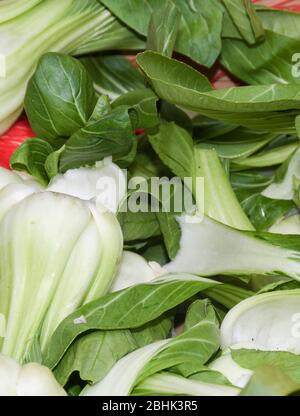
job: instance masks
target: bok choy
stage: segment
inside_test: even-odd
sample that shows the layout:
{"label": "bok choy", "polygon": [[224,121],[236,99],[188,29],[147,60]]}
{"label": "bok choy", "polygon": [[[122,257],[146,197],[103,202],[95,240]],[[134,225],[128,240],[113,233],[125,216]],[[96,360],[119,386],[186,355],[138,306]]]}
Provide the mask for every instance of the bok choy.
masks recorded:
{"label": "bok choy", "polygon": [[69,54],[87,53],[93,51],[120,48],[137,48],[144,44],[132,31],[117,21],[115,17],[97,0],[84,0],[79,2],[75,0],[43,0],[29,1],[17,0],[12,3],[5,1],[0,3],[0,53],[3,72],[4,76],[0,77],[0,94],[1,98],[0,123],[0,133],[4,132],[16,119],[22,110],[27,82],[33,73],[38,60],[45,52],[52,51],[63,52]]}
{"label": "bok choy", "polygon": [[[122,236],[119,225],[114,215],[106,210],[97,208],[96,204],[63,194],[29,188],[24,184],[11,184],[1,189],[0,205],[2,209],[2,216],[0,220],[0,242],[2,259],[0,269],[1,290],[0,311],[3,320],[2,337],[0,341],[0,348],[2,352],[23,362],[32,349],[43,350],[53,332],[64,317],[81,305],[100,296],[108,291],[116,272],[122,249]],[[15,188],[23,185],[23,191]],[[8,200],[10,194],[14,195]]]}

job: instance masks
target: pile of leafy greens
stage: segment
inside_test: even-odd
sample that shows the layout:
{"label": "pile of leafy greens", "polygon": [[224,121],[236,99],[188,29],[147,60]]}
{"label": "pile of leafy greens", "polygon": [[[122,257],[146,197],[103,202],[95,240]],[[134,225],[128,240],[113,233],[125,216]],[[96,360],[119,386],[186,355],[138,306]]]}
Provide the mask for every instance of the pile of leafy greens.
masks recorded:
{"label": "pile of leafy greens", "polygon": [[[17,41],[8,62],[14,69],[13,56],[21,49],[30,62],[8,93],[10,74],[7,86],[0,80],[1,121],[6,127],[22,106],[26,83],[25,110],[36,138],[26,140],[11,157],[11,168],[21,174],[0,171],[0,237],[1,251],[0,284],[6,287],[0,296],[0,351],[25,363],[30,360],[48,366],[69,395],[179,395],[210,396],[299,395],[300,388],[300,91],[294,57],[299,43],[300,14],[257,6],[246,0],[205,0],[181,1],[133,0],[80,2],[50,1],[19,2],[18,10],[0,5],[0,32],[10,38],[13,24],[20,28],[39,12],[48,21],[34,27],[35,55],[27,47],[33,38]],[[209,80],[209,69],[217,62],[247,85],[215,90]],[[154,194],[146,187],[154,177],[176,180],[167,200],[164,191]],[[175,202],[183,184],[194,203],[192,208],[177,212]],[[90,53],[109,49],[144,49],[136,55],[137,68],[120,52]],[[104,187],[103,178],[120,179],[118,183],[118,196],[112,204],[116,187]],[[111,211],[99,210],[95,190],[96,184],[106,189],[99,202]],[[131,198],[136,202],[137,211],[123,210],[122,205]],[[56,34],[50,46],[42,39],[53,30]],[[31,310],[31,296],[35,296],[37,314]],[[34,262],[44,253],[50,262]],[[47,288],[48,304],[41,296]],[[150,210],[154,199],[158,209]],[[39,241],[48,232],[48,239]],[[52,9],[55,22],[50,21]]]}

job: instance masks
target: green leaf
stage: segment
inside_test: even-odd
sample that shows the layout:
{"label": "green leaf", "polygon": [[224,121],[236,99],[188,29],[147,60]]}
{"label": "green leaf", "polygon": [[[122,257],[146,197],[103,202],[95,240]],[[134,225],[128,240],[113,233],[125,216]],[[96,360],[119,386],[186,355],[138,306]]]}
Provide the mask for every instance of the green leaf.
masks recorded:
{"label": "green leaf", "polygon": [[145,366],[139,377],[137,382],[139,382],[147,377],[160,371],[165,370],[171,367],[176,367],[177,370],[184,375],[184,370],[186,365],[193,364],[197,366],[205,364],[214,353],[219,349],[220,339],[219,324],[213,307],[206,300],[197,300],[188,308],[186,320],[187,321],[184,333],[176,337],[159,353]]}
{"label": "green leaf", "polygon": [[13,154],[10,160],[10,164],[13,170],[27,171],[31,175],[37,178],[43,185],[48,185],[49,179],[46,171],[44,165],[47,158],[53,151],[52,146],[44,140],[37,138],[32,139],[28,139],[19,147],[16,150]]}
{"label": "green leaf", "polygon": [[94,383],[102,379],[117,361],[130,352],[138,348],[158,340],[166,338],[170,331],[171,327],[171,321],[169,317],[164,317],[137,329],[129,330],[95,331],[79,336],[66,352],[62,359],[55,368],[54,373],[60,384],[65,385],[73,372],[78,371],[81,379],[82,380]]}
{"label": "green leaf", "polygon": [[209,383],[222,385],[226,385],[231,386],[231,384],[224,375],[218,372],[205,367],[202,370],[188,377],[192,380],[197,380],[205,383]]}
{"label": "green leaf", "polygon": [[275,200],[264,196],[259,193],[252,194],[246,191],[241,194],[240,192],[237,192],[242,207],[248,216],[251,222],[254,226],[256,230],[261,231],[266,231],[276,222],[281,218],[283,218],[294,206],[293,202],[288,200]]}
{"label": "green leaf", "polygon": [[156,341],[167,338],[170,334],[172,327],[173,323],[169,316],[163,316],[153,321],[152,321],[141,327],[136,329],[131,329],[131,333],[134,340],[138,347],[139,348],[149,344]]}
{"label": "green leaf", "polygon": [[204,295],[208,297],[219,304],[224,306],[228,309],[232,308],[240,302],[255,294],[253,291],[239,287],[235,285],[227,284],[223,284],[220,288],[218,286],[210,288],[204,291]]}
{"label": "green leaf", "polygon": [[254,153],[259,150],[267,144],[274,138],[274,134],[267,133],[259,131],[251,130],[241,127],[234,130],[211,139],[208,141],[198,140],[202,147],[211,148],[215,149],[220,157],[230,159],[243,158],[248,157]]}
{"label": "green leaf", "polygon": [[294,394],[300,395],[300,386],[296,384],[287,376],[280,370],[271,366],[265,365],[257,369],[247,385],[242,391],[240,395],[243,396],[286,396]]}
{"label": "green leaf", "polygon": [[222,0],[229,14],[238,30],[243,38],[251,45],[262,39],[264,35],[264,30],[261,22],[255,10],[254,6],[250,0]]}
{"label": "green leaf", "polygon": [[167,254],[166,249],[163,243],[157,243],[159,244],[154,244],[147,247],[141,251],[142,256],[149,262],[150,261],[154,261],[158,263],[162,266],[167,263],[169,259]]}
{"label": "green leaf", "polygon": [[48,156],[45,161],[44,167],[49,179],[51,179],[59,173],[59,162],[61,153],[65,150],[65,145],[62,146],[62,147],[48,155]]}
{"label": "green leaf", "polygon": [[118,98],[112,103],[112,109],[116,108],[119,106],[129,106],[133,123],[135,129],[140,128],[152,128],[158,125],[159,123],[156,104],[158,100],[158,98],[150,89],[144,88],[139,90],[131,91],[122,95]]}
{"label": "green leaf", "polygon": [[[156,283],[136,285],[120,291],[106,295],[95,301],[91,302],[80,308],[74,313],[68,316],[59,326],[54,333],[44,355],[44,364],[51,368],[55,367],[68,348],[77,336],[92,329],[112,330],[119,329],[137,328],[157,318],[167,311],[173,308],[200,291],[217,284],[218,283],[208,279],[199,278],[189,275],[179,275],[173,274]],[[84,317],[85,323],[75,324],[73,320],[79,317]]]}
{"label": "green leaf", "polygon": [[[242,190],[254,192],[259,192],[269,185],[273,180],[273,176],[264,175],[258,171],[252,170],[251,171],[235,172],[231,172],[230,176],[230,180],[232,185],[235,190]],[[239,197],[239,193],[236,194],[241,202],[244,196]]]}
{"label": "green leaf", "polygon": [[96,121],[103,116],[111,111],[111,107],[110,102],[108,96],[104,95],[100,95],[102,96],[99,96],[96,104],[92,114],[89,120],[91,122]]}
{"label": "green leaf", "polygon": [[[163,236],[164,242],[170,259],[173,259],[176,255],[180,247],[180,243],[181,233],[179,225],[176,218],[179,214],[177,210],[177,203],[180,202],[182,203],[180,209],[185,209],[183,208],[184,200],[183,202],[184,195],[183,197],[184,192],[190,192],[186,187],[182,193],[182,183],[175,182],[170,188],[168,181],[167,183],[163,184],[161,188],[162,189],[160,202],[161,206],[160,209],[157,213],[157,219],[159,223],[161,232]],[[170,194],[169,199],[166,197],[164,197],[164,186]]]}
{"label": "green leaf", "polygon": [[263,85],[272,84],[283,84],[290,83],[299,84],[299,78],[294,77],[292,69],[294,64],[292,57],[298,49],[299,39],[295,39],[266,30],[265,33],[265,41],[257,45],[248,45],[241,40],[235,39],[223,39],[222,46],[221,63],[231,73],[240,79],[250,84],[259,84]]}
{"label": "green leaf", "polygon": [[127,106],[119,106],[96,121],[89,121],[86,125],[71,136],[67,141],[64,148],[60,154],[59,165],[59,171],[64,172],[69,169],[87,165],[91,165],[107,156],[119,157],[129,153],[133,145],[133,131]]}
{"label": "green leaf", "polygon": [[232,169],[251,168],[257,168],[278,165],[286,161],[295,151],[299,146],[296,142],[292,144],[288,144],[284,146],[279,146],[274,148],[268,149],[264,149],[260,152],[247,158],[243,158],[235,159],[232,164]]}
{"label": "green leaf", "polygon": [[167,56],[172,56],[172,55],[178,32],[181,16],[178,9],[175,5],[171,0],[167,0],[162,4],[160,8],[155,9],[152,14],[150,19],[148,31],[147,45],[147,49],[153,50],[161,53]]}
{"label": "green leaf", "polygon": [[[221,36],[223,11],[218,1],[214,0],[191,0],[187,1],[177,0],[171,0],[181,13],[181,18],[175,46],[176,51],[188,56],[197,62],[210,67],[215,61],[221,50]],[[162,2],[159,0],[123,0],[121,4],[113,0],[102,0],[103,4],[110,9],[112,13],[129,26],[139,33],[145,36],[147,35],[150,19],[153,11],[160,10]]]}
{"label": "green leaf", "polygon": [[122,229],[124,241],[126,242],[138,240],[145,240],[151,238],[151,237],[160,235],[160,229],[156,214],[150,211],[146,212],[138,212],[134,213],[129,210],[126,212],[118,212],[118,219],[120,223]]}
{"label": "green leaf", "polygon": [[25,109],[31,125],[36,134],[40,137],[48,139],[53,139],[70,136],[86,124],[92,113],[96,103],[96,99],[92,80],[84,67],[78,60],[66,55],[55,53],[46,53],[40,60],[36,70],[28,85],[25,100]]}
{"label": "green leaf", "polygon": [[78,371],[81,379],[90,382],[96,382],[103,378],[115,363],[117,361],[125,355],[137,348],[137,346],[129,330],[114,330],[112,331],[94,331],[77,338],[67,351],[56,367],[54,371],[55,376],[59,383],[64,386],[73,372]]}
{"label": "green leaf", "polygon": [[109,95],[110,99],[115,99],[126,92],[145,87],[144,86],[143,77],[140,73],[130,62],[124,55],[110,54],[105,54],[101,55],[93,55],[80,58],[80,60],[85,67],[92,78],[97,93]]}
{"label": "green leaf", "polygon": [[202,115],[198,115],[193,118],[193,126],[194,136],[196,140],[203,141],[225,135],[226,133],[230,133],[234,134],[235,130],[239,128],[237,125],[222,121],[209,118]]}
{"label": "green leaf", "polygon": [[299,13],[292,12],[285,9],[278,9],[256,6],[256,10],[257,14],[263,23],[264,28],[271,31],[275,32],[281,35],[287,36],[296,39],[300,40],[300,29],[299,27],[300,17]]}
{"label": "green leaf", "polygon": [[192,121],[189,117],[185,112],[174,105],[169,103],[165,101],[161,101],[160,104],[160,117],[164,120],[170,122],[174,122],[179,126],[186,130],[191,134],[193,130],[193,126]]}
{"label": "green leaf", "polygon": [[295,132],[294,117],[300,112],[300,96],[298,87],[294,84],[284,85],[278,85],[235,87],[219,90],[212,90],[210,83],[204,76],[184,63],[165,57],[154,52],[147,51],[137,55],[137,62],[148,78],[152,86],[159,97],[174,104],[182,106],[210,117],[259,130],[282,132]]}
{"label": "green leaf", "polygon": [[245,230],[252,230],[253,226],[242,209],[229,181],[223,166],[222,165],[215,150],[202,148],[201,145],[195,147],[194,151],[197,170],[197,177],[204,177],[204,213],[210,217],[218,221],[238,229]]}
{"label": "green leaf", "polygon": [[192,138],[188,132],[174,123],[174,122],[160,124],[159,133],[149,136],[149,141],[161,160],[175,175],[181,178],[190,177],[194,177],[195,173],[193,147],[193,142]]}
{"label": "green leaf", "polygon": [[278,368],[293,380],[295,383],[300,385],[300,356],[289,352],[275,351],[264,351],[244,349],[231,349],[231,355],[234,361],[238,363],[241,367],[253,370],[263,365],[269,365]]}

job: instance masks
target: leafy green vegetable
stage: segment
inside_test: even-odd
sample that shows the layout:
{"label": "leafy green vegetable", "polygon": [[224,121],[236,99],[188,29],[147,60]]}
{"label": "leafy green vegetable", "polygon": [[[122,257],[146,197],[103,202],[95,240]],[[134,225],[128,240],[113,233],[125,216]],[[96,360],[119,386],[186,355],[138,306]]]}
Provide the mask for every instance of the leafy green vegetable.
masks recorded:
{"label": "leafy green vegetable", "polygon": [[277,170],[276,180],[272,183],[264,190],[262,194],[267,197],[275,199],[282,199],[289,200],[293,199],[294,195],[294,180],[300,176],[299,165],[300,149],[297,148],[286,162]]}
{"label": "leafy green vegetable", "polygon": [[249,157],[245,158],[235,159],[232,165],[232,169],[257,168],[266,167],[271,166],[278,165],[285,162],[295,151],[299,146],[296,142],[292,144],[289,144],[284,146],[280,146],[273,148],[269,149],[265,149],[258,153]]}
{"label": "leafy green vegetable", "polygon": [[[174,7],[178,8],[181,16],[178,32],[175,44],[175,50],[190,57],[197,62],[210,67],[215,61],[221,50],[221,39],[222,19],[223,11],[221,5],[215,0],[194,0],[191,2],[183,2],[180,0],[169,0]],[[153,12],[161,9],[161,2],[157,0],[124,0],[121,4],[112,0],[100,0],[115,15],[121,20],[137,32],[143,35],[147,35],[150,20]]]}
{"label": "leafy green vegetable", "polygon": [[[2,288],[0,302],[0,312],[4,318],[5,336],[0,338],[0,347],[2,352],[23,361],[37,339],[43,350],[53,332],[61,321],[73,310],[79,306],[106,293],[114,276],[121,252],[122,238],[118,224],[112,213],[99,213],[93,205],[72,197],[53,192],[37,192],[22,200],[14,203],[2,218],[0,223],[1,257],[0,277]],[[32,298],[36,299],[35,303],[29,302]],[[6,205],[5,194],[3,200]]]}
{"label": "leafy green vegetable", "polygon": [[[212,305],[203,300],[197,300],[188,308],[185,324],[185,331],[174,339],[160,352],[146,364],[139,376],[137,382],[158,372],[173,367],[179,372],[184,374],[186,365],[195,368],[204,365],[219,348],[220,342],[219,323]],[[187,355],[186,351],[189,351],[189,355]]]}
{"label": "leafy green vegetable", "polygon": [[145,240],[151,238],[151,237],[160,235],[160,229],[158,221],[155,213],[149,212],[140,212],[134,213],[130,211],[125,212],[118,212],[118,218],[122,229],[124,240],[128,242],[136,240]]}
{"label": "leafy green vegetable", "polygon": [[255,8],[251,1],[245,0],[222,0],[233,22],[237,28],[243,38],[251,45],[262,39],[264,35],[264,30],[260,19],[255,10]]}
{"label": "leafy green vegetable", "polygon": [[285,396],[295,394],[299,395],[300,387],[296,384],[287,376],[281,371],[273,367],[265,365],[256,370],[253,376],[246,387],[245,387],[241,393],[241,396]]}
{"label": "leafy green vegetable", "polygon": [[179,395],[202,396],[235,396],[239,394],[239,390],[235,388],[224,385],[220,385],[202,381],[195,379],[189,379],[167,372],[163,372],[149,377],[136,386],[134,390],[134,394],[148,395]]}
{"label": "leafy green vegetable", "polygon": [[143,77],[133,66],[124,55],[109,54],[98,55],[94,55],[81,57],[80,61],[85,67],[93,80],[95,89],[98,94],[106,94],[112,99],[116,99],[121,95],[129,91],[142,88],[144,87]]}
{"label": "leafy green vegetable", "polygon": [[240,231],[215,221],[204,215],[203,219],[187,215],[178,217],[181,230],[180,248],[175,258],[164,267],[171,272],[178,271],[193,273],[205,276],[211,276],[220,274],[229,275],[275,275],[281,274],[299,280],[300,273],[299,252],[299,236],[286,236],[285,240],[280,235],[265,233]]}
{"label": "leafy green vegetable", "polygon": [[243,349],[231,349],[231,355],[234,361],[235,361],[241,366],[253,370],[263,365],[269,365],[278,368],[291,378],[295,383],[300,385],[300,374],[299,369],[300,363],[300,359],[299,355],[293,354],[288,352],[272,351],[262,351]]}
{"label": "leafy green vegetable", "polygon": [[49,179],[45,169],[45,163],[48,156],[53,152],[53,148],[49,143],[43,140],[36,138],[26,140],[14,153],[10,160],[11,167],[15,170],[25,170],[31,175],[37,178],[43,185],[47,184]]}
{"label": "leafy green vegetable", "polygon": [[294,119],[300,109],[299,93],[297,85],[276,85],[236,87],[214,91],[206,77],[184,63],[165,57],[154,52],[147,51],[137,55],[137,62],[147,77],[158,96],[170,102],[198,112],[212,118],[237,124],[259,130],[282,132],[295,132]]}
{"label": "leafy green vegetable", "polygon": [[27,82],[33,73],[38,60],[45,52],[54,51],[69,54],[75,54],[90,53],[97,50],[136,48],[142,47],[144,43],[138,36],[115,18],[96,0],[83,0],[78,4],[77,0],[60,1],[60,0],[31,1],[25,3],[19,0],[13,2],[9,1],[1,2],[0,35],[1,40],[0,51],[1,56],[5,58],[7,67],[6,76],[0,78],[0,93],[1,99],[0,122],[0,133],[4,132],[16,119],[22,111],[23,103]]}
{"label": "leafy green vegetable", "polygon": [[[183,180],[190,178],[192,179],[191,190],[196,201],[197,206],[199,210],[203,210],[206,215],[225,223],[243,229],[252,229],[251,224],[242,210],[237,200],[222,166],[215,151],[206,149],[199,146],[194,146],[192,138],[185,130],[173,123],[165,123],[160,126],[159,132],[149,138],[151,144],[158,155],[174,174],[179,176]],[[198,183],[198,177],[204,177],[204,196],[201,188]]]}
{"label": "leafy green vegetable", "polygon": [[[155,319],[184,301],[189,298],[194,294],[218,283],[211,280],[189,275],[172,274],[159,281],[148,284],[133,286],[127,289],[104,296],[93,302],[79,309],[73,314],[66,318],[55,332],[44,355],[44,363],[51,368],[55,367],[66,350],[77,336],[91,329],[100,329],[104,330],[138,328]],[[80,316],[84,317],[85,322],[75,325],[74,320]]]}
{"label": "leafy green vegetable", "polygon": [[86,126],[77,131],[67,140],[63,149],[59,156],[59,160],[58,171],[64,172],[70,169],[86,165],[92,165],[96,162],[108,156],[119,157],[129,153],[133,145],[133,131],[130,117],[128,107],[124,106],[119,106],[96,121],[87,122]]}
{"label": "leafy green vegetable", "polygon": [[143,88],[145,89],[137,89],[124,94],[115,100],[112,104],[112,108],[116,108],[119,106],[126,106],[130,107],[130,115],[131,115],[133,124],[135,129],[142,128],[146,129],[149,128],[153,128],[159,124],[156,105],[158,98],[150,89]]}
{"label": "leafy green vegetable", "polygon": [[69,56],[60,54],[47,53],[40,59],[35,72],[28,85],[25,101],[25,106],[26,112],[32,127],[38,136],[48,139],[53,139],[70,136],[86,124],[92,113],[96,102],[96,98],[92,81],[84,67],[80,62]]}
{"label": "leafy green vegetable", "polygon": [[237,191],[238,196],[242,207],[250,219],[256,230],[261,231],[268,231],[270,227],[285,216],[288,212],[294,208],[294,205],[292,201],[284,200],[275,200],[264,196],[259,193],[254,193],[247,191],[241,192]]}
{"label": "leafy green vegetable", "polygon": [[172,55],[178,32],[181,16],[178,9],[175,5],[171,0],[167,0],[160,8],[156,9],[152,12],[151,18],[149,24],[147,42],[147,49],[153,50],[161,53],[167,56],[172,56]]}

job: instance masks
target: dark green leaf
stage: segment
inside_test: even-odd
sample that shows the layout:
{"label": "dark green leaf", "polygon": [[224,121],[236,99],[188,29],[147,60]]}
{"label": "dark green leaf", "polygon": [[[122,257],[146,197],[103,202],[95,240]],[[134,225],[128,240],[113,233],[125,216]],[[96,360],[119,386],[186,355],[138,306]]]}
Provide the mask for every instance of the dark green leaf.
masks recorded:
{"label": "dark green leaf", "polygon": [[91,122],[96,121],[103,116],[111,111],[111,107],[108,96],[104,95],[101,95],[98,99],[92,114],[89,120]]}
{"label": "dark green leaf", "polygon": [[240,302],[255,294],[253,291],[239,287],[235,285],[228,284],[224,284],[219,288],[218,286],[208,289],[204,291],[204,295],[208,297],[219,304],[224,306],[228,309],[230,309]]}
{"label": "dark green leaf", "polygon": [[150,238],[154,236],[160,235],[160,229],[158,221],[155,213],[149,211],[147,212],[138,212],[134,213],[128,210],[127,212],[119,212],[118,217],[122,230],[125,243],[126,242],[138,240],[144,240]]}
{"label": "dark green leaf", "polygon": [[111,104],[113,109],[119,106],[126,106],[130,107],[130,112],[132,108],[135,110],[132,115],[133,125],[135,129],[142,128],[152,128],[156,126],[159,122],[156,105],[158,98],[150,89],[144,88],[139,90],[131,91],[122,95],[118,98]]}
{"label": "dark green leaf", "polygon": [[148,78],[158,96],[167,101],[201,113],[209,117],[264,131],[288,132],[295,133],[294,117],[300,112],[300,98],[299,89],[296,84],[236,87],[219,90],[212,90],[211,86],[207,79],[197,71],[182,62],[171,59],[150,51],[146,51],[137,55],[137,62]]}
{"label": "dark green leaf", "polygon": [[227,134],[228,133],[233,132],[237,129],[237,125],[222,121],[209,118],[202,115],[199,115],[193,118],[193,126],[194,136],[196,140],[203,141]]}
{"label": "dark green leaf", "polygon": [[194,176],[194,165],[193,142],[192,138],[185,130],[178,126],[173,122],[160,124],[159,133],[149,136],[149,140],[155,151],[166,166],[177,176],[182,178]]}
{"label": "dark green leaf", "polygon": [[266,231],[278,220],[284,217],[294,206],[293,202],[288,200],[281,200],[268,198],[258,193],[253,194],[247,191],[242,193],[237,192],[237,196],[238,196],[242,207],[248,216],[251,222],[258,231]]}
{"label": "dark green leaf", "polygon": [[[265,32],[265,41],[257,45],[248,45],[241,40],[233,39],[224,39],[222,45],[221,64],[238,78],[250,84],[259,84],[263,85],[270,84],[278,84],[293,83],[299,84],[299,78],[294,77],[292,69],[294,64],[292,57],[298,49],[299,39],[295,39],[267,30]],[[240,58],[236,59],[237,55]]]}
{"label": "dark green leaf", "polygon": [[72,135],[65,145],[64,150],[60,153],[59,168],[59,172],[64,172],[69,169],[87,165],[91,165],[107,156],[119,157],[129,153],[133,145],[133,131],[130,117],[128,113],[128,107],[122,106],[116,108],[109,113],[105,115],[97,121],[88,122],[85,126]]}
{"label": "dark green leaf", "polygon": [[[190,57],[197,62],[210,67],[215,61],[221,50],[221,36],[223,11],[221,6],[217,0],[190,0],[186,1],[178,0],[171,0],[181,13],[181,18],[177,37],[174,50]],[[153,11],[160,10],[162,3],[160,0],[123,0],[122,4],[113,0],[102,0],[103,4],[112,11],[113,14],[139,33],[146,36],[148,31],[149,23]]]}
{"label": "dark green leaf", "polygon": [[105,376],[117,360],[121,359],[123,356],[137,348],[137,346],[129,330],[115,330],[111,331],[94,331],[77,338],[71,346],[66,352],[61,361],[59,362],[54,371],[55,376],[61,385],[65,385],[72,373],[78,370],[81,380],[95,383]]}
{"label": "dark green leaf", "polygon": [[139,348],[149,344],[156,341],[167,338],[170,334],[172,327],[173,321],[167,316],[161,317],[139,328],[135,329],[131,329],[131,333],[133,338],[135,342]]}
{"label": "dark green leaf", "polygon": [[19,147],[16,150],[13,154],[10,160],[10,164],[13,170],[27,171],[31,175],[37,178],[41,183],[45,185],[49,182],[49,178],[46,172],[44,165],[47,158],[53,151],[52,146],[44,140],[36,138],[32,139],[28,139]]}
{"label": "dark green leaf", "polygon": [[257,40],[261,40],[264,35],[264,30],[261,22],[255,10],[254,6],[250,0],[222,0],[230,16],[242,37],[250,44],[254,44]]}
{"label": "dark green leaf", "polygon": [[167,0],[161,4],[161,7],[154,10],[151,16],[149,24],[148,32],[147,45],[147,49],[153,50],[161,53],[167,56],[172,56],[172,55],[178,32],[180,20],[181,16],[178,9],[175,5],[171,0]]}
{"label": "dark green leaf", "polygon": [[237,193],[239,200],[242,200],[245,196],[245,195],[249,195],[248,192],[259,192],[265,188],[271,183],[273,182],[273,176],[262,175],[259,171],[251,170],[252,171],[235,172],[231,172],[230,179],[232,185],[235,190],[245,190],[246,194],[245,193],[240,195]]}
{"label": "dark green leaf", "polygon": [[184,375],[186,366],[194,364],[196,367],[204,365],[215,352],[219,349],[220,341],[220,337],[219,324],[213,307],[204,300],[196,300],[189,308],[187,312],[187,322],[185,330],[182,334],[173,339],[170,343],[145,366],[137,382],[155,373],[172,367]]}
{"label": "dark green leaf", "polygon": [[43,55],[39,62],[36,70],[28,85],[25,100],[25,109],[31,125],[36,134],[42,138],[53,139],[70,136],[86,124],[92,113],[96,103],[96,98],[92,80],[84,67],[78,60],[66,55],[55,53],[48,53]]}
{"label": "dark green leaf", "polygon": [[[121,329],[137,328],[157,318],[167,311],[173,308],[200,291],[215,285],[217,283],[207,279],[191,280],[182,280],[187,277],[183,275],[170,275],[169,280],[165,280],[157,283],[136,285],[120,291],[106,295],[95,301],[88,303],[67,317],[59,326],[54,333],[46,350],[44,356],[44,364],[51,368],[55,367],[76,337],[83,333],[92,329],[110,330]],[[84,317],[86,323],[75,324],[73,320],[79,317]]]}
{"label": "dark green leaf", "polygon": [[143,77],[137,69],[135,69],[128,59],[123,55],[112,54],[106,55],[93,55],[81,58],[80,60],[86,68],[93,80],[96,91],[100,94],[107,94],[111,99],[115,99],[126,92],[145,87],[144,86]]}
{"label": "dark green leaf", "polygon": [[189,117],[185,112],[174,105],[169,103],[165,101],[161,101],[160,110],[160,117],[164,120],[170,122],[174,122],[179,126],[186,130],[192,135],[193,127],[192,121]]}
{"label": "dark green leaf", "polygon": [[149,261],[154,261],[158,263],[162,266],[168,262],[169,260],[166,249],[163,243],[159,243],[161,244],[157,244],[151,245],[145,249],[142,250],[141,253],[146,260]]}

